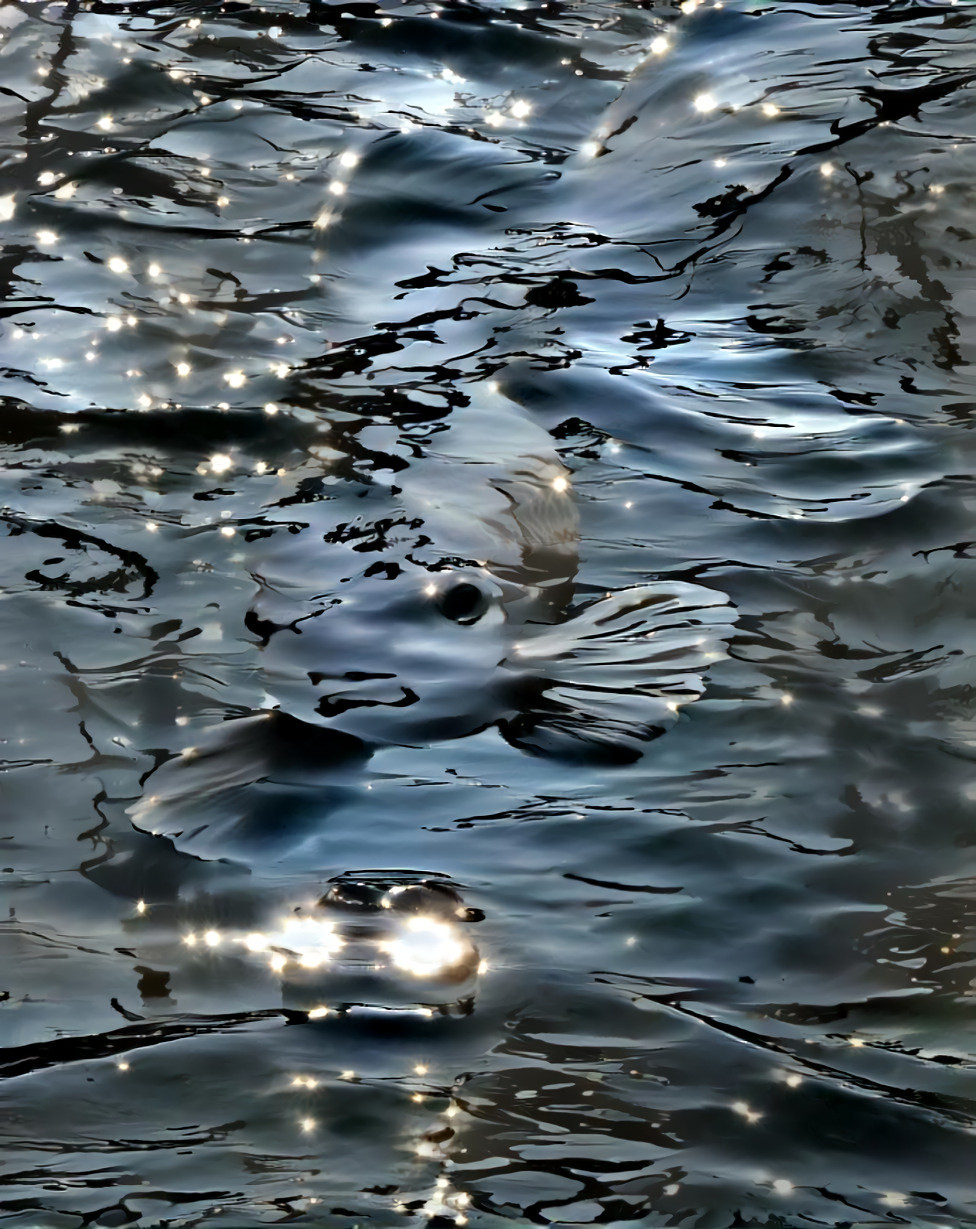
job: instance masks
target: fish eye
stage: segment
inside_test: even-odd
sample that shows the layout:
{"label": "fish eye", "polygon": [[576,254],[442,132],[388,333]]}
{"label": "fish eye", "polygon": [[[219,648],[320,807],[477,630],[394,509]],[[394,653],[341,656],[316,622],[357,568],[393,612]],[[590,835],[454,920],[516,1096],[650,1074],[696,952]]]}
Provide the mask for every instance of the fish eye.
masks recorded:
{"label": "fish eye", "polygon": [[471,623],[476,621],[484,611],[484,597],[479,588],[470,582],[461,582],[446,590],[438,599],[438,608],[443,615],[452,621],[460,623]]}

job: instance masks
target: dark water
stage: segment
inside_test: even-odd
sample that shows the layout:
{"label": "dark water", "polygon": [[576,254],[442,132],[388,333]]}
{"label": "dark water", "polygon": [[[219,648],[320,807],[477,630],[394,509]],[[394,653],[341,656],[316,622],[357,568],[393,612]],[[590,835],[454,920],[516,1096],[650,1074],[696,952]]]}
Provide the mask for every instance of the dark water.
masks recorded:
{"label": "dark water", "polygon": [[[975,1225],[973,623],[974,27],[969,3],[643,4],[40,4],[0,7],[2,346],[0,845],[4,902],[1,1223],[17,1226],[371,1224]],[[311,721],[325,696],[325,732],[246,719],[273,706]],[[505,668],[519,618],[532,668]],[[151,771],[194,742],[204,753],[148,777]],[[423,608],[418,578],[439,591]]]}

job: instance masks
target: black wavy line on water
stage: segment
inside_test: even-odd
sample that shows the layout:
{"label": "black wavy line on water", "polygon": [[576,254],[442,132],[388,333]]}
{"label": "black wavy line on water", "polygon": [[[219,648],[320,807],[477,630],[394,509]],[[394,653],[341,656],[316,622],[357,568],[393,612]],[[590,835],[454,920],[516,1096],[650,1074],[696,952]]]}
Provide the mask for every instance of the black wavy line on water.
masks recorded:
{"label": "black wavy line on water", "polygon": [[[86,546],[92,546],[113,556],[132,569],[142,578],[143,584],[142,598],[149,599],[160,576],[143,556],[136,552],[112,545],[103,539],[79,529],[61,525],[56,522],[36,522],[24,517],[5,511],[0,511],[0,523],[4,523],[21,532],[30,532],[41,538],[53,538],[59,540],[69,549],[82,549]],[[93,582],[89,582],[87,588],[89,592]]]}
{"label": "black wavy line on water", "polygon": [[570,872],[565,872],[563,877],[567,879],[577,881],[588,885],[617,891],[659,894],[678,894],[684,890],[682,886],[668,887],[649,885],[640,885],[626,884],[596,879]]}
{"label": "black wavy line on water", "polygon": [[51,1040],[0,1050],[0,1079],[8,1079],[75,1062],[102,1060],[160,1044],[216,1033],[235,1033],[245,1025],[284,1018],[286,1024],[305,1023],[308,1013],[279,1008],[215,1016],[189,1016],[163,1022],[143,1021],[131,1026],[99,1034],[91,1034],[78,1037],[59,1037]]}
{"label": "black wavy line on water", "polygon": [[[816,1059],[802,1052],[802,1043],[794,1044],[787,1039],[776,1039],[701,1011],[695,1011],[683,1001],[689,996],[689,992],[681,989],[660,994],[642,993],[634,986],[627,987],[626,981],[650,981],[654,979],[628,979],[611,971],[597,970],[592,973],[595,982],[613,987],[686,1017],[747,1045],[788,1058],[813,1075],[861,1092],[876,1095],[897,1103],[933,1112],[958,1125],[972,1127],[976,1102],[960,1097],[951,1097],[910,1087],[901,1088],[855,1073]],[[917,1054],[895,1052],[924,1063],[933,1063],[941,1067],[947,1065]],[[872,1003],[870,999],[862,1003],[837,1004],[845,1010]],[[752,1010],[765,1010],[761,1005]]]}

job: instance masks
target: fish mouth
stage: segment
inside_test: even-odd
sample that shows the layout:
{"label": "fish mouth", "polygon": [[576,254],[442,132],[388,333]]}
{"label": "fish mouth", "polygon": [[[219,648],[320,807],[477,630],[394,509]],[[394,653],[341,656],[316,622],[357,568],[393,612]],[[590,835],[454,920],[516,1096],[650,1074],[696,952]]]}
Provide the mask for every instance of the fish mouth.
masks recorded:
{"label": "fish mouth", "polygon": [[340,695],[320,697],[315,710],[324,717],[331,718],[356,709],[377,707],[390,708],[405,708],[420,701],[419,696],[411,688],[401,687],[402,697],[394,700],[386,700],[375,698],[359,698]]}

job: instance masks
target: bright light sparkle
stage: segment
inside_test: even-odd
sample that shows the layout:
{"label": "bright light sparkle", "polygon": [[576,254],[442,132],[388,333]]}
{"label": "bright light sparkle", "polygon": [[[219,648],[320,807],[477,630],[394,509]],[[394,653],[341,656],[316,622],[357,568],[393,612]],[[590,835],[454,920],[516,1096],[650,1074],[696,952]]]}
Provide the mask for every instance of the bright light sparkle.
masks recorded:
{"label": "bright light sparkle", "polygon": [[400,937],[384,945],[397,967],[416,977],[433,975],[449,969],[460,963],[466,951],[451,926],[434,918],[418,915],[410,918],[402,930]]}

